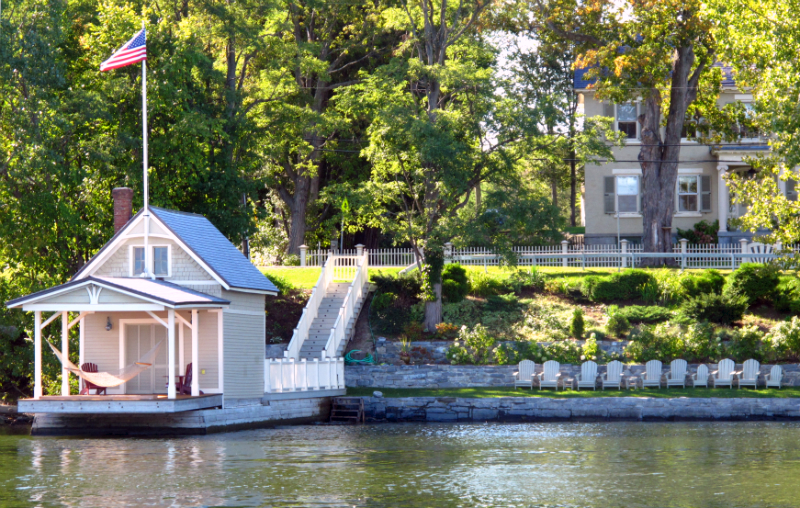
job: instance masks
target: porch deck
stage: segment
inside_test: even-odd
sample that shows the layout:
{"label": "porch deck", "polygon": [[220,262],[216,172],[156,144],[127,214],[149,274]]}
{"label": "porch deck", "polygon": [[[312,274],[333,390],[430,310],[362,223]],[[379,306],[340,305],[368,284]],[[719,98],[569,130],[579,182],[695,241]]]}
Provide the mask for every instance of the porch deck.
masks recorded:
{"label": "porch deck", "polygon": [[152,394],[150,395],[85,395],[63,396],[43,396],[38,399],[23,399],[18,401],[18,412],[25,413],[95,414],[136,414],[159,413],[174,413],[219,407],[223,404],[223,394],[211,394],[196,396],[178,395],[173,399],[168,399],[166,394]]}

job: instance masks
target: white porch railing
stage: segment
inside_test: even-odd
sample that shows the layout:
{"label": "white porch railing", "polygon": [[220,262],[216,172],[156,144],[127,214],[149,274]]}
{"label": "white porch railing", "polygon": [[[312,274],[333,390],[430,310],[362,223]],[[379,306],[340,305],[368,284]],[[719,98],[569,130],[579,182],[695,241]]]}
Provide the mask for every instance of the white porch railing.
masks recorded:
{"label": "white porch railing", "polygon": [[310,297],[303,311],[297,326],[295,327],[292,338],[284,354],[285,358],[298,358],[301,346],[308,334],[311,324],[318,314],[319,307],[326,294],[328,286],[334,279],[334,272],[335,258],[331,257],[326,260],[317,283],[314,287]]}
{"label": "white porch railing", "polygon": [[347,256],[338,256],[334,258],[342,266],[337,268],[342,275],[342,279],[337,280],[347,279],[353,269],[354,271],[351,283],[342,306],[339,311],[338,316],[332,329],[326,346],[322,353],[322,358],[334,357],[341,343],[346,339],[347,325],[359,309],[356,305],[365,295],[366,288],[369,281],[369,253],[364,253],[361,257]]}
{"label": "white porch railing", "polygon": [[344,368],[344,358],[337,358],[315,359],[311,362],[305,359],[297,360],[293,358],[285,358],[281,359],[265,359],[265,393],[276,393],[299,392],[322,390],[345,389]]}

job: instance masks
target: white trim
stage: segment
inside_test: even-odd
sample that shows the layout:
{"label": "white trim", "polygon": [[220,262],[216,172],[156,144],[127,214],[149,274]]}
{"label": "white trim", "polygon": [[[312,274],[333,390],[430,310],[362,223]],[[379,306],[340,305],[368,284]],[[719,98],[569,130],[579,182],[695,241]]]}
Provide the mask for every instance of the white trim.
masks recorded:
{"label": "white trim", "polygon": [[[218,314],[218,373],[219,377],[218,382],[218,388],[222,393],[224,390],[224,349],[223,345],[224,327],[223,320],[224,312],[219,311]],[[224,408],[224,397],[223,399],[223,410]]]}
{"label": "white trim", "polygon": [[174,284],[181,285],[219,285],[218,281],[212,280],[170,280],[169,282]]}
{"label": "white trim", "polygon": [[[163,320],[152,312],[151,311],[147,311],[148,314],[159,323],[165,327],[169,328],[169,327],[168,323]],[[169,311],[170,310],[174,310],[169,308],[168,313]]]}
{"label": "white trim", "polygon": [[753,101],[754,99],[752,94],[734,94],[734,100],[745,102],[746,101]]}
{"label": "white trim", "polygon": [[[631,218],[642,218],[642,214],[638,212],[622,212],[624,213],[619,213],[619,217],[620,219]],[[616,214],[612,214],[615,215],[616,217]]]}
{"label": "white trim", "polygon": [[[154,325],[159,323],[155,320],[150,318],[133,318],[129,319],[118,319],[119,333],[119,359],[120,369],[124,369],[126,365],[125,343],[126,337],[126,325],[140,325],[147,324]],[[127,382],[119,386],[119,393],[123,394],[127,393]],[[155,384],[152,388],[155,394]]]}
{"label": "white trim", "polygon": [[617,176],[642,176],[643,174],[641,168],[636,169],[634,168],[629,169],[612,169],[612,175]]}
{"label": "white trim", "polygon": [[80,312],[79,316],[77,317],[72,321],[68,324],[68,329],[70,329],[76,324],[83,321],[83,320],[87,315],[94,314],[94,312],[88,311],[82,311],[84,312]]}
{"label": "white trim", "polygon": [[52,322],[59,316],[61,315],[61,312],[55,312],[55,313],[51,315],[48,319],[43,322],[40,326],[43,329]]}
{"label": "white trim", "polygon": [[223,312],[229,314],[239,314],[244,315],[261,316],[265,316],[265,312],[253,311],[239,310],[227,309],[223,309]]}
{"label": "white trim", "polygon": [[[145,271],[149,271],[155,277],[164,277],[168,278],[172,277],[173,264],[172,260],[173,258],[172,245],[167,243],[162,243],[158,244],[154,243],[150,243],[148,248],[151,252],[149,258],[145,252],[145,262],[149,260],[151,266],[145,267]],[[162,248],[167,247],[167,255],[168,267],[167,274],[155,274],[155,255],[154,250],[157,248]],[[144,244],[135,244],[133,243],[128,245],[129,265],[128,277],[141,277],[140,273],[134,273],[135,263],[135,248],[145,248]],[[152,238],[153,234],[148,236]]]}
{"label": "white trim", "polygon": [[701,168],[679,168],[678,170],[678,174],[689,175],[699,175],[703,174],[704,170]]}
{"label": "white trim", "polygon": [[114,304],[99,304],[95,305],[87,304],[31,304],[23,305],[22,309],[26,311],[73,311],[77,312],[84,311],[117,311],[121,312],[130,311],[145,311],[149,310],[156,311],[164,311],[168,306],[161,304],[124,304],[116,303]]}
{"label": "white trim", "polygon": [[688,212],[676,212],[673,216],[677,218],[700,218],[704,215],[700,212],[690,212],[686,211]]}
{"label": "white trim", "polygon": [[[149,239],[150,238],[168,239],[172,240],[173,239],[171,235],[155,234],[151,233],[147,235]],[[131,234],[125,235],[125,238],[130,239],[142,238],[143,239],[145,235],[143,233],[141,234]],[[152,214],[151,217],[152,219]]]}
{"label": "white trim", "polygon": [[226,290],[237,292],[249,293],[275,296],[279,293],[274,291],[258,290],[254,289],[236,288],[229,288],[231,289],[226,288]]}

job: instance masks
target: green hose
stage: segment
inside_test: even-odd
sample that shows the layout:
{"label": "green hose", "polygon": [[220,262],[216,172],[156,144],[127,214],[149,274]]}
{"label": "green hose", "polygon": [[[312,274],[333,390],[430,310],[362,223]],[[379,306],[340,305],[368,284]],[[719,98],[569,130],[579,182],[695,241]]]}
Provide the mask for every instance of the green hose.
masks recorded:
{"label": "green hose", "polygon": [[375,364],[375,361],[370,353],[365,358],[361,359],[355,359],[350,356],[354,353],[360,352],[362,350],[351,350],[345,355],[344,359],[346,365],[371,364]]}

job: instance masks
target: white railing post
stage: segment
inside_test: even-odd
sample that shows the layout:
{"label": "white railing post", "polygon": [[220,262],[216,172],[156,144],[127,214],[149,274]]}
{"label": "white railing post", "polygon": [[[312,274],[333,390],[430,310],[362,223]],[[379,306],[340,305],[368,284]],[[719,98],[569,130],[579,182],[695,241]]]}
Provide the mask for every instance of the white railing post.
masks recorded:
{"label": "white railing post", "polygon": [[357,254],[356,255],[360,258],[362,255],[363,257],[363,251],[365,246],[362,244],[357,244],[356,247]]}
{"label": "white railing post", "polygon": [[685,270],[687,266],[687,259],[686,255],[687,251],[688,240],[684,238],[680,239],[680,247],[682,256],[681,257],[681,270]]}
{"label": "white railing post", "polygon": [[289,387],[288,391],[295,391],[297,385],[295,375],[296,377],[295,364],[295,358],[290,358],[288,363],[289,377]]}
{"label": "white railing post", "polygon": [[568,246],[569,242],[567,240],[563,240],[561,243],[563,256],[562,257],[562,267],[567,267],[568,265],[568,256],[567,258],[568,250]]}
{"label": "white railing post", "polygon": [[[748,246],[749,242],[747,239],[743,238],[739,240],[742,254],[748,254]],[[739,264],[751,261],[751,258],[747,258],[743,257]]]}
{"label": "white railing post", "polygon": [[444,245],[444,253],[445,263],[452,263],[453,251],[453,246],[452,242],[447,241]]}
{"label": "white railing post", "polygon": [[300,253],[300,266],[302,267],[306,267],[307,265],[307,251],[308,247],[304,244],[299,247]]}
{"label": "white railing post", "polygon": [[270,367],[271,359],[265,359],[264,374],[265,381],[264,392],[266,393],[270,393]]}
{"label": "white railing post", "polygon": [[298,375],[300,382],[298,388],[301,391],[308,391],[308,368],[307,359],[303,358],[298,366]]}
{"label": "white railing post", "polygon": [[624,239],[623,238],[620,242],[621,252],[622,255],[620,259],[621,259],[621,267],[623,268],[627,268],[628,262],[627,263],[628,244],[628,240]]}
{"label": "white railing post", "polygon": [[320,388],[320,362],[318,358],[314,358],[313,360],[314,364],[315,376],[315,382],[311,388],[315,390],[321,389]]}

